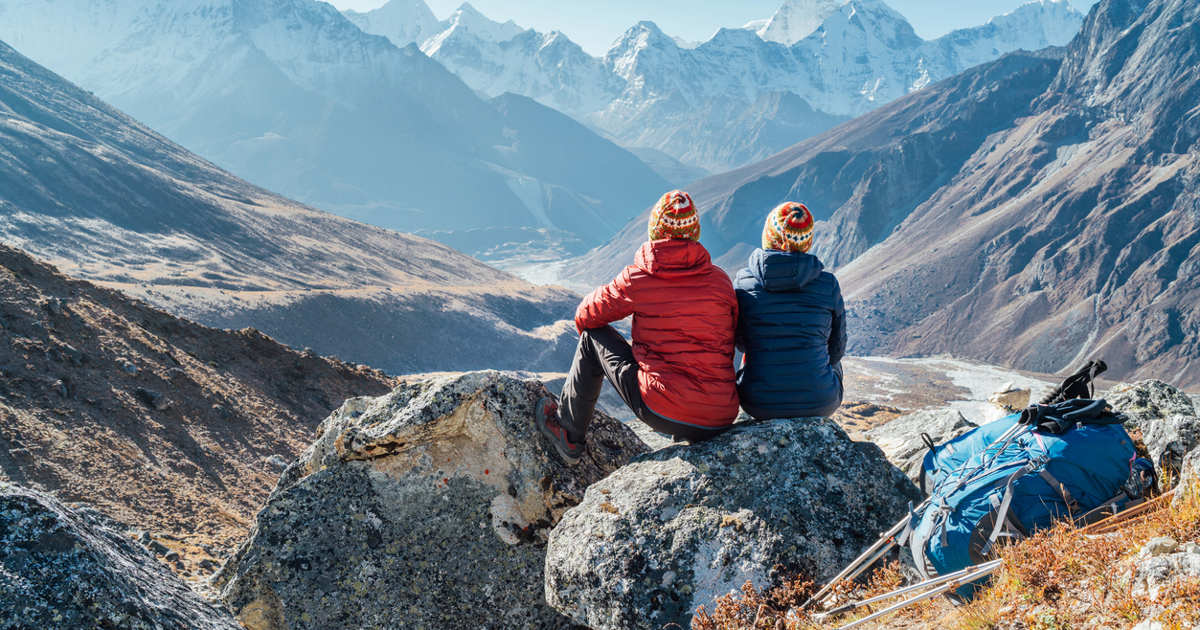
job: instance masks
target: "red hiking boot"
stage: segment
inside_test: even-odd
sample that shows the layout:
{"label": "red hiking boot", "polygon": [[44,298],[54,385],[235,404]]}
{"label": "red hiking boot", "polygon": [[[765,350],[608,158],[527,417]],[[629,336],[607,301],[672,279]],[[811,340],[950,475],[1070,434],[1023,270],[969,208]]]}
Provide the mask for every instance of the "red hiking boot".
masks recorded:
{"label": "red hiking boot", "polygon": [[559,422],[557,398],[545,397],[538,402],[535,408],[535,419],[537,428],[547,439],[558,455],[566,464],[573,465],[578,464],[585,449],[584,443],[575,443],[571,441],[566,430]]}

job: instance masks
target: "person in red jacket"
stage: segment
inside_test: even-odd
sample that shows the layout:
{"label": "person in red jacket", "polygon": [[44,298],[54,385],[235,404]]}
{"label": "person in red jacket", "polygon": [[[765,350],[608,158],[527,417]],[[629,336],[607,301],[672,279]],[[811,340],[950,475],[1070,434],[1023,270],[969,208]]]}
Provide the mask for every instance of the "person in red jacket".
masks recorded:
{"label": "person in red jacket", "polygon": [[[696,207],[687,192],[673,191],[663,196],[650,215],[649,239],[636,254],[634,263],[609,284],[595,290],[579,304],[574,321],[581,336],[572,366],[560,397],[540,400],[535,411],[536,424],[565,462],[575,463],[583,453],[586,435],[605,376],[639,419],[657,431],[693,442],[710,438],[730,427],[739,410],[733,362],[738,305],[729,275],[711,263],[709,252],[699,243],[700,225]],[[633,315],[632,345],[609,324]]]}

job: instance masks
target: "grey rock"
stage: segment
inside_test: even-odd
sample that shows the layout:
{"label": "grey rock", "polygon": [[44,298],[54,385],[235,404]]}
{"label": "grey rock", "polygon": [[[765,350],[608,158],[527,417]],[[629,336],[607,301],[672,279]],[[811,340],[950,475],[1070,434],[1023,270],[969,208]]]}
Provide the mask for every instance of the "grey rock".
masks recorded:
{"label": "grey rock", "polygon": [[1134,383],[1124,383],[1116,385],[1103,396],[1113,408],[1129,417],[1126,427],[1140,433],[1153,461],[1161,473],[1177,477],[1186,456],[1200,444],[1200,420],[1190,397],[1181,391],[1161,381],[1155,380],[1147,380]]}
{"label": "grey rock", "polygon": [[543,602],[542,576],[546,536],[565,510],[581,500],[587,487],[646,449],[626,427],[606,416],[597,416],[582,463],[571,468],[560,463],[533,426],[533,410],[538,398],[548,394],[540,382],[484,371],[405,384],[384,397],[352,399],[322,423],[316,443],[283,473],[248,540],[213,579],[213,585],[241,621],[251,630],[382,627],[427,628],[553,628],[567,625],[566,620]]}
{"label": "grey rock", "polygon": [[58,298],[53,297],[45,300],[42,304],[42,308],[48,313],[53,316],[60,316],[63,312],[63,307],[62,300]]}
{"label": "grey rock", "polygon": [[1121,383],[1114,386],[1102,396],[1116,410],[1126,414],[1130,419],[1130,423],[1139,427],[1165,417],[1175,415],[1196,416],[1196,409],[1190,396],[1163,381],[1151,379],[1130,383]]}
{"label": "grey rock", "polygon": [[146,406],[158,410],[163,410],[169,405],[163,393],[151,389],[139,387],[134,390],[134,395],[137,400]]}
{"label": "grey rock", "polygon": [[1152,539],[1144,545],[1140,553],[1146,556],[1160,556],[1175,553],[1180,547],[1178,543],[1175,539],[1165,536],[1161,536]]}
{"label": "grey rock", "polygon": [[140,369],[134,364],[130,361],[126,359],[123,359],[119,361],[121,369],[128,374],[135,375],[139,373]]}
{"label": "grey rock", "polygon": [[285,470],[288,465],[287,461],[282,457],[278,455],[271,455],[265,459],[266,464],[272,468],[281,471]]}
{"label": "grey rock", "polygon": [[928,434],[934,443],[940,445],[969,431],[978,426],[965,418],[959,411],[952,409],[921,410],[902,416],[866,432],[865,436],[881,449],[890,462],[901,469],[913,482],[918,484],[923,461],[928,449],[921,434]]}
{"label": "grey rock", "polygon": [[908,501],[919,501],[919,490],[872,444],[852,441],[832,420],[818,418],[743,424],[707,442],[689,446],[673,446],[640,457],[589,488],[582,503],[568,511],[550,536],[546,557],[546,601],[577,623],[599,630],[641,628],[657,630],[672,622],[688,628],[696,608],[749,582],[762,589],[799,574],[819,581],[829,579],[906,513]]}
{"label": "grey rock", "polygon": [[122,531],[122,526],[90,509],[70,509],[47,494],[0,482],[0,628],[78,628],[236,630],[240,627],[227,610],[205,601]]}
{"label": "grey rock", "polygon": [[1200,578],[1200,553],[1182,551],[1173,553],[1150,555],[1138,561],[1133,571],[1132,592],[1135,596],[1148,596],[1155,600],[1164,587],[1189,579]]}
{"label": "grey rock", "polygon": [[[1200,449],[1194,449],[1184,460],[1181,466],[1180,479],[1180,487],[1185,488],[1195,488],[1200,492]],[[1175,502],[1182,502],[1185,496],[1181,495],[1176,497]]]}

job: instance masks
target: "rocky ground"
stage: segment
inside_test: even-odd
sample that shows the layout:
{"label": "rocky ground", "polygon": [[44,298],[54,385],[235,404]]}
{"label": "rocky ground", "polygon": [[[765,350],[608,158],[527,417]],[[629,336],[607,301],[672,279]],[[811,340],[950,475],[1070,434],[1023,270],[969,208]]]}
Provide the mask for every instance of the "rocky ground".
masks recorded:
{"label": "rocky ground", "polygon": [[496,371],[441,376],[401,386],[385,397],[352,399],[322,424],[319,439],[284,474],[244,545],[213,581],[223,601],[250,630],[361,628],[567,628],[570,624],[543,600],[542,575],[547,537],[566,509],[580,502],[587,488],[647,449],[627,427],[603,415],[596,418],[588,448],[579,464],[567,467],[548,449],[531,422],[535,403],[547,393],[541,382]]}
{"label": "rocky ground", "polygon": [[0,480],[49,491],[62,500],[87,503],[135,528],[134,535],[184,578],[210,575],[249,530],[254,517],[284,467],[311,443],[317,424],[346,398],[388,391],[394,381],[380,372],[288,349],[254,330],[219,331],[181,320],[112,291],[70,279],[12,249],[0,246],[0,431]]}

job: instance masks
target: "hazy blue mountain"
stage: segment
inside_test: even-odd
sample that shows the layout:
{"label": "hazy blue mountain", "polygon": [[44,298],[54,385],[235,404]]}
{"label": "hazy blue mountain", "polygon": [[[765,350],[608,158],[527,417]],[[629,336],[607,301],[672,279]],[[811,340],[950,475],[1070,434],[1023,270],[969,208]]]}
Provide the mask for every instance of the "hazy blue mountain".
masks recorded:
{"label": "hazy blue mountain", "polygon": [[430,240],[373,227],[311,209],[244,182],[181,148],[0,42],[0,239],[60,266],[65,272],[132,294],[173,313],[219,327],[256,327],[289,344],[398,372],[503,367],[522,369],[561,369],[573,353],[573,327],[568,321],[578,297],[561,290],[535,287]]}
{"label": "hazy blue mountain", "polygon": [[604,64],[625,81],[626,90],[604,110],[590,114],[588,119],[625,146],[651,146],[686,162],[714,171],[731,169],[769,156],[851,117],[866,113],[897,98],[1012,51],[1065,44],[1077,31],[1083,17],[1064,0],[1038,0],[982,26],[958,30],[935,40],[921,40],[904,17],[881,0],[845,0],[835,3],[791,0],[780,11],[810,14],[799,33],[813,29],[789,44],[766,39],[751,29],[722,29],[709,40],[695,47],[683,47],[652,23],[643,22],[630,29],[605,55]]}
{"label": "hazy blue mountain", "polygon": [[[438,235],[470,252],[490,251],[498,244],[490,235],[510,235],[536,229],[541,247],[594,245],[607,234],[603,221],[574,232],[546,221],[547,216],[573,216],[577,227],[587,218],[614,217],[617,222],[633,211],[627,199],[636,198],[638,207],[657,197],[668,184],[631,155],[606,144],[607,160],[582,150],[571,157],[587,175],[581,180],[563,180],[557,170],[540,172],[544,162],[522,154],[538,128],[559,125],[557,114],[544,108],[526,114],[546,120],[525,126],[521,143],[513,139],[503,113],[413,46],[399,48],[384,38],[366,34],[329,5],[315,0],[104,0],[0,0],[0,36],[46,65],[126,111],[149,126],[254,183],[340,214],[390,228]],[[573,189],[578,183],[587,188],[587,195]],[[590,146],[607,142],[592,136]]]}
{"label": "hazy blue mountain", "polygon": [[[590,56],[559,32],[544,33],[489,19],[466,3],[432,35],[419,0],[396,0],[366,15],[350,14],[366,31],[388,37],[398,44],[414,42],[475,89],[489,96],[510,92],[525,95],[589,123],[634,150],[650,149],[707,172],[726,170],[762,159],[896,98],[1011,51],[1066,44],[1077,32],[1083,17],[1065,0],[1037,0],[979,26],[961,29],[929,42],[917,36],[905,18],[880,0],[787,0],[772,18],[737,29],[722,29],[708,41],[696,44],[683,43],[646,21],[631,27],[600,60]],[[395,20],[399,15],[410,15],[408,23]],[[668,166],[662,173],[677,179]]]}

